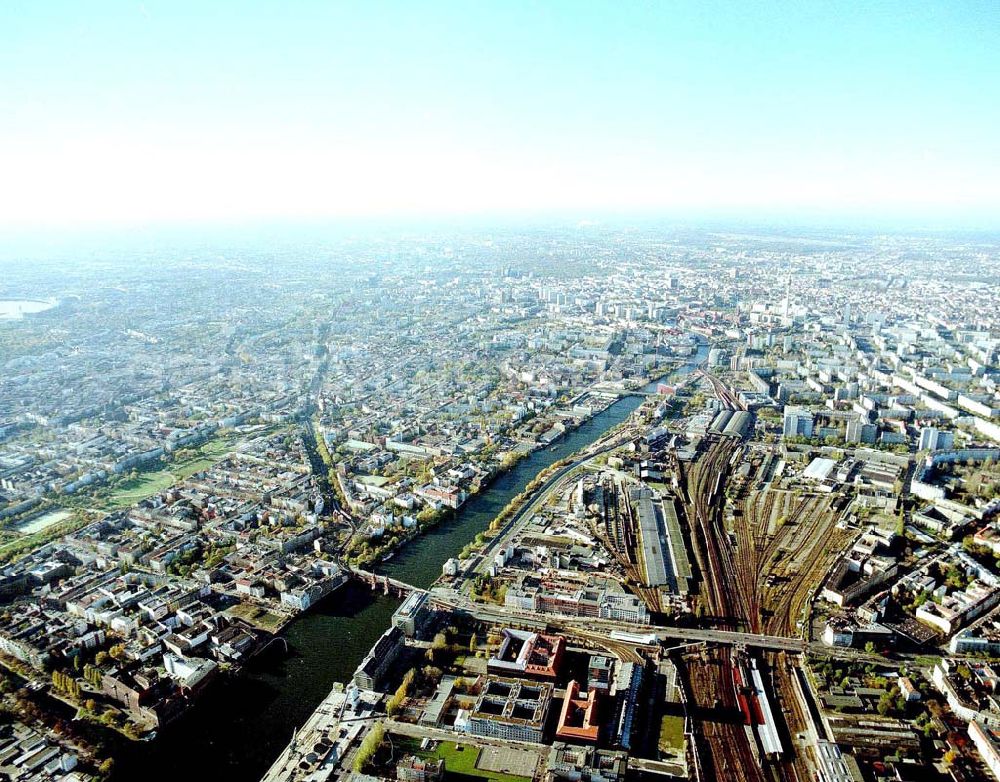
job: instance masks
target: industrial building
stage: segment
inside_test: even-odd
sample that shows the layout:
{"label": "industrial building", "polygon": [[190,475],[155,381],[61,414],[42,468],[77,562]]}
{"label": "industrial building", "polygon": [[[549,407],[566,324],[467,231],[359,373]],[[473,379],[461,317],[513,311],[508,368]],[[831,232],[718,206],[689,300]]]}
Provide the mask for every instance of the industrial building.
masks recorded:
{"label": "industrial building", "polygon": [[408,638],[413,638],[419,635],[430,612],[428,596],[425,592],[412,592],[394,613],[392,619],[393,626],[399,628]]}

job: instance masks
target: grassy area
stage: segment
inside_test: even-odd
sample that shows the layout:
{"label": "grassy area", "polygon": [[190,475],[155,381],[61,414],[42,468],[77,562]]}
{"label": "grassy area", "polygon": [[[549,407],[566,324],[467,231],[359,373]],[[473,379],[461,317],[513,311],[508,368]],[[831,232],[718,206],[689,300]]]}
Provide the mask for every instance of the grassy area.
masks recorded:
{"label": "grassy area", "polygon": [[167,489],[175,483],[175,478],[170,472],[164,469],[140,474],[134,479],[130,479],[113,489],[107,501],[107,505],[112,509],[117,509],[130,506],[152,495]]}
{"label": "grassy area", "polygon": [[20,523],[16,527],[16,531],[24,535],[28,535],[43,531],[48,527],[66,520],[72,516],[72,511],[65,509],[58,509],[45,512]]}
{"label": "grassy area", "polygon": [[103,504],[111,510],[127,507],[155,494],[164,491],[174,484],[212,466],[222,459],[232,448],[233,442],[230,438],[222,437],[208,441],[195,449],[193,455],[185,459],[167,462],[159,469],[146,471],[110,490]]}
{"label": "grassy area", "polygon": [[682,717],[670,715],[664,715],[661,720],[659,740],[659,747],[661,751],[674,751],[683,752],[685,748],[684,721]]}
{"label": "grassy area", "polygon": [[273,633],[278,631],[286,618],[280,615],[275,614],[255,605],[249,604],[241,604],[228,608],[225,613],[235,618],[239,618],[257,628]]}
{"label": "grassy area", "polygon": [[188,459],[171,463],[169,470],[178,480],[182,480],[193,474],[206,469],[221,461],[223,457],[231,451],[234,444],[233,439],[226,437],[222,437],[206,442],[196,450],[196,455]]}
{"label": "grassy area", "polygon": [[26,535],[20,535],[15,539],[9,540],[7,535],[3,536],[4,543],[0,548],[0,562],[4,563],[16,560],[38,547],[72,532],[84,526],[92,520],[84,511],[73,511],[70,516],[35,533]]}
{"label": "grassy area", "polygon": [[387,477],[374,475],[360,475],[356,477],[357,481],[364,484],[377,487],[382,487],[391,482],[392,479]]}
{"label": "grassy area", "polygon": [[443,741],[432,751],[420,750],[418,742],[413,739],[395,740],[396,746],[403,746],[409,752],[425,758],[444,759],[446,772],[444,778],[450,782],[474,779],[488,780],[492,782],[526,782],[531,778],[481,769],[476,766],[481,750],[474,745]]}

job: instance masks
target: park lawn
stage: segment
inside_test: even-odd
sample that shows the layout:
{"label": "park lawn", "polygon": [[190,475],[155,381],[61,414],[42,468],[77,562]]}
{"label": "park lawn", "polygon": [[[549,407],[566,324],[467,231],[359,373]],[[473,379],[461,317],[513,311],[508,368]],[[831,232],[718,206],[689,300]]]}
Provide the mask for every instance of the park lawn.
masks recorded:
{"label": "park lawn", "polygon": [[423,751],[419,749],[419,743],[412,739],[407,742],[408,750],[424,758],[440,758],[445,760],[445,779],[450,780],[474,778],[486,780],[493,782],[528,782],[531,778],[517,775],[508,774],[481,769],[476,766],[480,752],[479,748],[469,744],[461,744],[449,741],[441,741],[433,751]]}
{"label": "park lawn", "polygon": [[168,470],[163,469],[154,471],[141,473],[117,487],[112,491],[107,504],[113,509],[118,509],[132,505],[154,494],[164,491],[172,486],[176,482],[174,477]]}
{"label": "park lawn", "polygon": [[360,475],[355,479],[361,483],[379,488],[382,487],[391,482],[391,478],[383,476],[371,475]]}
{"label": "park lawn", "polygon": [[196,449],[196,454],[191,458],[170,463],[166,469],[172,474],[177,481],[183,480],[196,473],[211,467],[221,460],[231,451],[235,441],[231,437],[221,436],[204,443]]}
{"label": "park lawn", "polygon": [[175,462],[169,462],[159,469],[139,473],[137,477],[112,490],[109,498],[106,504],[112,509],[118,509],[130,506],[150,496],[166,490],[176,483],[212,466],[221,460],[231,450],[233,443],[231,439],[226,437],[219,437],[203,444],[196,449],[197,454],[191,458]]}
{"label": "park lawn", "polygon": [[684,721],[682,717],[671,715],[664,715],[661,720],[659,744],[661,750],[674,750],[683,752],[685,748]]}

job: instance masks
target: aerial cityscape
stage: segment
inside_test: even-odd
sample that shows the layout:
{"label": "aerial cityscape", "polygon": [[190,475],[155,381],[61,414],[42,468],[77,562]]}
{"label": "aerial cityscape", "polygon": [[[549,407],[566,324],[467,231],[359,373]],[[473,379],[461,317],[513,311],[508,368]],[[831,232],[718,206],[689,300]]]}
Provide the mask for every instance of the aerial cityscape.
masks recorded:
{"label": "aerial cityscape", "polygon": [[[239,250],[163,264],[124,259],[66,269],[11,266],[5,305],[1,466],[4,707],[16,726],[4,745],[12,779],[85,779],[120,766],[131,779],[150,754],[181,756],[163,774],[198,768],[222,774],[233,761],[247,779],[434,778],[450,773],[494,779],[622,779],[634,773],[677,779],[867,779],[916,767],[984,773],[1000,761],[992,656],[1000,654],[1000,466],[1000,397],[997,393],[1000,244],[956,236],[758,235],[652,227],[630,230],[575,225],[546,230],[341,242],[311,249],[313,262]],[[220,726],[235,698],[259,699],[237,736]],[[302,662],[319,667],[333,653],[333,672],[307,689],[288,669]],[[294,708],[250,687],[247,681],[300,691]],[[312,635],[296,640],[296,623],[320,609]],[[213,740],[234,743],[221,758],[207,750]]]}
{"label": "aerial cityscape", "polygon": [[1000,778],[1000,103],[1000,8],[985,2],[805,4],[787,2],[305,3],[41,2],[0,8],[0,558],[0,782],[975,782]]}

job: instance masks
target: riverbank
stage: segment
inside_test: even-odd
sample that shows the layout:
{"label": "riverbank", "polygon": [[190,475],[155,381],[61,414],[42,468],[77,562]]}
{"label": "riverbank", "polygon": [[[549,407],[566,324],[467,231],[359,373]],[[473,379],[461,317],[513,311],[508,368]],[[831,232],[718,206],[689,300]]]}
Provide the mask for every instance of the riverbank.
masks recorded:
{"label": "riverbank", "polygon": [[[383,573],[382,565],[410,546],[414,541],[439,525],[451,522],[465,512],[465,508],[478,496],[488,492],[499,478],[514,469],[522,462],[538,452],[545,450],[555,453],[563,440],[595,418],[602,415],[613,406],[619,404],[624,397],[633,396],[635,392],[616,398],[605,399],[606,404],[600,409],[588,416],[563,424],[563,429],[557,437],[545,442],[523,443],[527,450],[509,453],[505,458],[510,460],[490,470],[482,482],[458,509],[442,508],[437,511],[434,519],[428,523],[421,522],[415,527],[400,534],[391,545],[384,544],[365,556],[347,556],[351,566]],[[324,447],[319,449],[325,463],[329,464],[329,453]],[[343,496],[342,489],[337,495]],[[338,474],[337,481],[343,479]]]}

